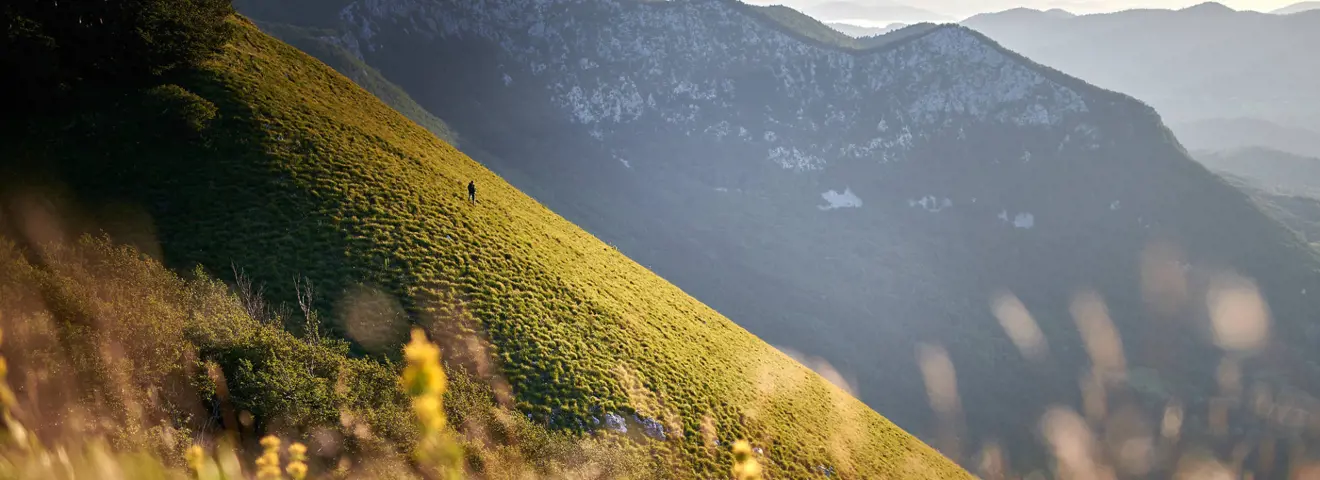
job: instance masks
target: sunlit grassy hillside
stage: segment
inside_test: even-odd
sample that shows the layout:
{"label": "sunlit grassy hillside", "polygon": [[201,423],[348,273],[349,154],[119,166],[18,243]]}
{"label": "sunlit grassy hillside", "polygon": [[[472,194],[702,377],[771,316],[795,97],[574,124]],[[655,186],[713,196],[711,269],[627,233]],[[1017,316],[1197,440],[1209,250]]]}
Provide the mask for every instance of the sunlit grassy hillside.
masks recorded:
{"label": "sunlit grassy hillside", "polygon": [[[771,478],[805,478],[833,471],[846,478],[957,478],[967,475],[946,459],[809,370],[545,208],[320,62],[263,34],[245,20],[240,20],[234,41],[203,68],[169,79],[173,84],[129,94],[106,95],[71,114],[50,116],[9,131],[0,152],[19,168],[8,180],[51,179],[68,187],[89,220],[162,255],[172,267],[200,265],[211,274],[229,278],[232,265],[246,271],[276,301],[295,303],[295,278],[310,280],[325,335],[352,339],[354,354],[395,359],[412,323],[419,323],[441,342],[448,361],[495,385],[496,397],[550,428],[583,432],[603,429],[606,418],[624,417],[638,445],[667,462],[674,478],[703,478],[728,474],[729,443],[746,437],[760,451]],[[239,401],[285,402],[249,385],[229,385]],[[262,366],[259,359],[236,363],[228,377]],[[479,203],[468,204],[465,184],[475,179]],[[286,325],[302,335],[310,333],[294,320]],[[258,417],[260,424],[284,420]]]}
{"label": "sunlit grassy hillside", "polygon": [[[218,460],[222,478],[199,471],[201,479],[261,477],[258,438],[273,437],[306,445],[305,478],[417,478],[421,472],[453,464],[454,452],[464,458],[469,478],[495,479],[648,478],[663,475],[663,466],[628,444],[625,436],[608,434],[586,437],[550,431],[495,403],[488,388],[461,369],[412,389],[404,379],[419,379],[417,364],[430,380],[440,367],[432,355],[408,355],[411,371],[349,356],[341,340],[292,335],[279,327],[280,316],[251,316],[249,305],[262,299],[241,293],[197,270],[181,277],[129,247],[112,245],[107,239],[86,237],[70,242],[47,242],[24,249],[0,237],[0,449],[0,480],[189,478],[185,465],[196,465],[204,455]],[[411,398],[444,395],[431,409],[411,408]],[[437,452],[437,443],[451,461],[433,455],[410,462],[411,453]],[[445,424],[461,426],[463,436],[456,436]],[[43,217],[40,212],[27,212],[27,220]],[[14,216],[0,216],[7,226]]]}

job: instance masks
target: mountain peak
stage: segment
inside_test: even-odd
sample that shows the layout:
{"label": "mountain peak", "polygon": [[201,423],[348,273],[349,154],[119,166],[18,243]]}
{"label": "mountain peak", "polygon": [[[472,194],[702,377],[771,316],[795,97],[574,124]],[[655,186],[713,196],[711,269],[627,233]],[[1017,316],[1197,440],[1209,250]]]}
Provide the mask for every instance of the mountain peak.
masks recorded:
{"label": "mountain peak", "polygon": [[1076,15],[1065,10],[1057,8],[1044,11],[1025,7],[1019,7],[997,12],[983,13],[975,15],[963,21],[963,23],[974,23],[981,20],[992,18],[998,18],[1039,19],[1051,20],[1052,19],[1067,19],[1075,17]]}
{"label": "mountain peak", "polygon": [[[886,42],[862,49],[820,42],[787,25],[752,14],[745,4],[731,0],[690,0],[667,2],[608,1],[584,3],[567,0],[498,2],[497,6],[475,0],[435,3],[404,0],[357,2],[343,12],[352,35],[342,43],[375,52],[378,33],[407,17],[413,36],[486,39],[510,57],[497,75],[510,85],[520,82],[546,82],[552,103],[565,110],[603,144],[655,120],[686,135],[741,141],[782,169],[799,172],[824,170],[826,163],[872,157],[899,160],[910,153],[909,131],[941,125],[950,115],[1026,127],[1049,127],[1090,109],[1076,82],[1051,73],[968,28],[953,23],[897,32]],[[796,143],[785,137],[787,131],[824,133],[842,124],[871,126],[863,132],[840,133],[828,143]],[[772,75],[760,80],[712,80],[711,72],[735,72],[761,69]],[[801,114],[801,106],[828,100],[833,120],[825,123]],[[587,38],[574,32],[584,28],[589,21],[599,34]],[[1088,130],[1088,135],[1074,135],[1070,141],[1081,141],[1100,132]],[[720,117],[741,118],[737,121],[713,120]]]}
{"label": "mountain peak", "polygon": [[1238,11],[1221,3],[1210,1],[1188,7],[1180,10],[1184,12],[1225,13],[1234,13]]}

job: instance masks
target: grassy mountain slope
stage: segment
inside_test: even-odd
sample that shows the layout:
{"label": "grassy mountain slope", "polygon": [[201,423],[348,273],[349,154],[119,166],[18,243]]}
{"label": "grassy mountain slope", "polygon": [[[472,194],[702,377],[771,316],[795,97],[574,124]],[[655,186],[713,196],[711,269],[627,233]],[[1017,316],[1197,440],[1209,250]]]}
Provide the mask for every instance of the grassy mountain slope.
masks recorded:
{"label": "grassy mountain slope", "polygon": [[[405,340],[404,313],[448,339],[449,360],[481,367],[493,360],[492,376],[507,379],[514,404],[540,422],[569,429],[589,428],[608,413],[635,414],[663,426],[665,440],[647,444],[674,459],[675,477],[705,477],[727,471],[727,443],[745,437],[763,448],[771,475],[801,479],[825,465],[849,477],[954,478],[966,475],[952,463],[804,367],[550,211],[330,69],[242,21],[236,40],[203,70],[176,79],[180,87],[158,88],[140,96],[111,97],[75,115],[35,122],[6,139],[6,156],[30,165],[51,166],[90,205],[133,204],[147,210],[166,260],[178,266],[197,262],[214,272],[227,272],[231,263],[245,268],[279,300],[293,299],[291,278],[306,274],[324,295],[317,300],[332,330],[350,337],[361,352],[391,352]],[[474,178],[481,203],[468,205],[463,186]]]}
{"label": "grassy mountain slope", "polygon": [[266,33],[277,38],[322,61],[412,121],[422,126],[441,139],[455,146],[459,145],[456,133],[445,123],[420,106],[404,91],[383,77],[379,71],[365,64],[342,47],[326,39],[338,35],[334,30],[295,26],[286,24],[256,21],[257,25]]}

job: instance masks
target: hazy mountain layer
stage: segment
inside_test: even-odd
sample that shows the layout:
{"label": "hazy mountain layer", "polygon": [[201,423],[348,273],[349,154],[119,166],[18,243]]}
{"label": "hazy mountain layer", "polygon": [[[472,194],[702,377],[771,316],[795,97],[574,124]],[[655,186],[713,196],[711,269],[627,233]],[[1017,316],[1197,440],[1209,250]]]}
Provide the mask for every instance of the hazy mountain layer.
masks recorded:
{"label": "hazy mountain layer", "polygon": [[[1304,12],[1286,16],[1234,10],[1218,4],[1210,3],[1182,10],[1132,10],[1114,13],[1069,17],[1028,10],[979,15],[962,22],[1026,56],[1097,85],[1131,95],[1154,106],[1191,148],[1216,149],[1220,146],[1202,142],[1201,132],[1181,125],[1209,121],[1227,121],[1243,118],[1271,122],[1286,128],[1320,131],[1320,91],[1311,84],[1320,70],[1320,57],[1307,53],[1309,45],[1320,44],[1320,12]],[[1243,130],[1231,137],[1244,137],[1233,146],[1261,145],[1287,149],[1291,146],[1272,144],[1270,137]]]}

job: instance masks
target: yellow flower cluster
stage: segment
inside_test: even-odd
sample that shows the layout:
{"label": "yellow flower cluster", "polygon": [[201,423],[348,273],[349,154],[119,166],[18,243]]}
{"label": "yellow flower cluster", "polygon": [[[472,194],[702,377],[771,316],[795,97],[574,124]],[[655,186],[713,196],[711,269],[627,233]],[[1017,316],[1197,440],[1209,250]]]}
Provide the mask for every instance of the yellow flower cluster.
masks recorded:
{"label": "yellow flower cluster", "polygon": [[306,447],[300,443],[294,442],[288,447],[289,461],[285,470],[293,480],[305,480],[308,470],[306,463]]}
{"label": "yellow flower cluster", "polygon": [[734,463],[732,471],[735,480],[760,480],[762,477],[762,469],[760,465],[752,455],[752,448],[748,442],[740,440],[734,443],[733,447]]}
{"label": "yellow flower cluster", "polygon": [[[11,411],[16,404],[16,398],[7,383],[7,364],[4,358],[0,356],[0,432],[5,435],[4,441],[12,440],[21,446],[23,442],[24,430],[12,416]],[[3,340],[3,331],[0,329],[0,340]]]}
{"label": "yellow flower cluster", "polygon": [[[35,436],[28,435],[24,426],[11,414],[17,405],[17,400],[7,381],[8,366],[4,357],[0,356],[0,436],[0,446],[15,446],[22,450],[26,450],[41,447]],[[0,329],[0,340],[3,340],[3,331]]]}
{"label": "yellow flower cluster", "polygon": [[203,469],[206,465],[207,459],[206,453],[200,445],[192,445],[185,454],[185,459],[189,468],[196,476],[200,477]]}
{"label": "yellow flower cluster", "polygon": [[[0,413],[2,413],[6,422],[9,418],[11,409],[16,403],[16,399],[13,393],[8,386],[7,379],[7,364],[4,358],[0,356]],[[0,329],[0,340],[3,340],[3,331]]]}
{"label": "yellow flower cluster", "polygon": [[[287,450],[289,457],[287,466],[281,471],[279,450],[281,443],[280,439],[272,434],[261,439],[263,453],[256,461],[256,478],[260,480],[283,480],[283,473],[287,473],[292,480],[305,480],[308,473],[308,467],[306,463],[306,448],[303,444],[295,442],[290,445]],[[185,461],[194,478],[201,480],[215,480],[247,478],[242,472],[242,468],[229,441],[222,439],[217,449],[220,458],[214,458],[200,445],[192,445],[185,454]]]}
{"label": "yellow flower cluster", "polygon": [[446,419],[443,410],[443,396],[446,389],[447,377],[440,363],[440,349],[427,340],[424,332],[419,328],[413,328],[411,341],[404,349],[404,357],[407,364],[402,374],[402,379],[405,391],[412,397],[414,410],[427,431],[441,431],[446,425]]}
{"label": "yellow flower cluster", "polygon": [[280,467],[279,448],[281,443],[279,439],[272,434],[263,438],[260,443],[264,449],[263,454],[256,460],[257,472],[257,479],[262,480],[279,480],[283,477]]}
{"label": "yellow flower cluster", "polygon": [[446,430],[447,422],[443,407],[443,397],[446,390],[447,378],[440,361],[440,349],[428,340],[422,328],[413,328],[410,343],[404,347],[404,358],[407,364],[403,371],[401,380],[404,391],[411,397],[414,410],[423,428],[422,436],[415,452],[421,464],[435,468],[443,479],[460,479],[462,453],[458,444]]}

